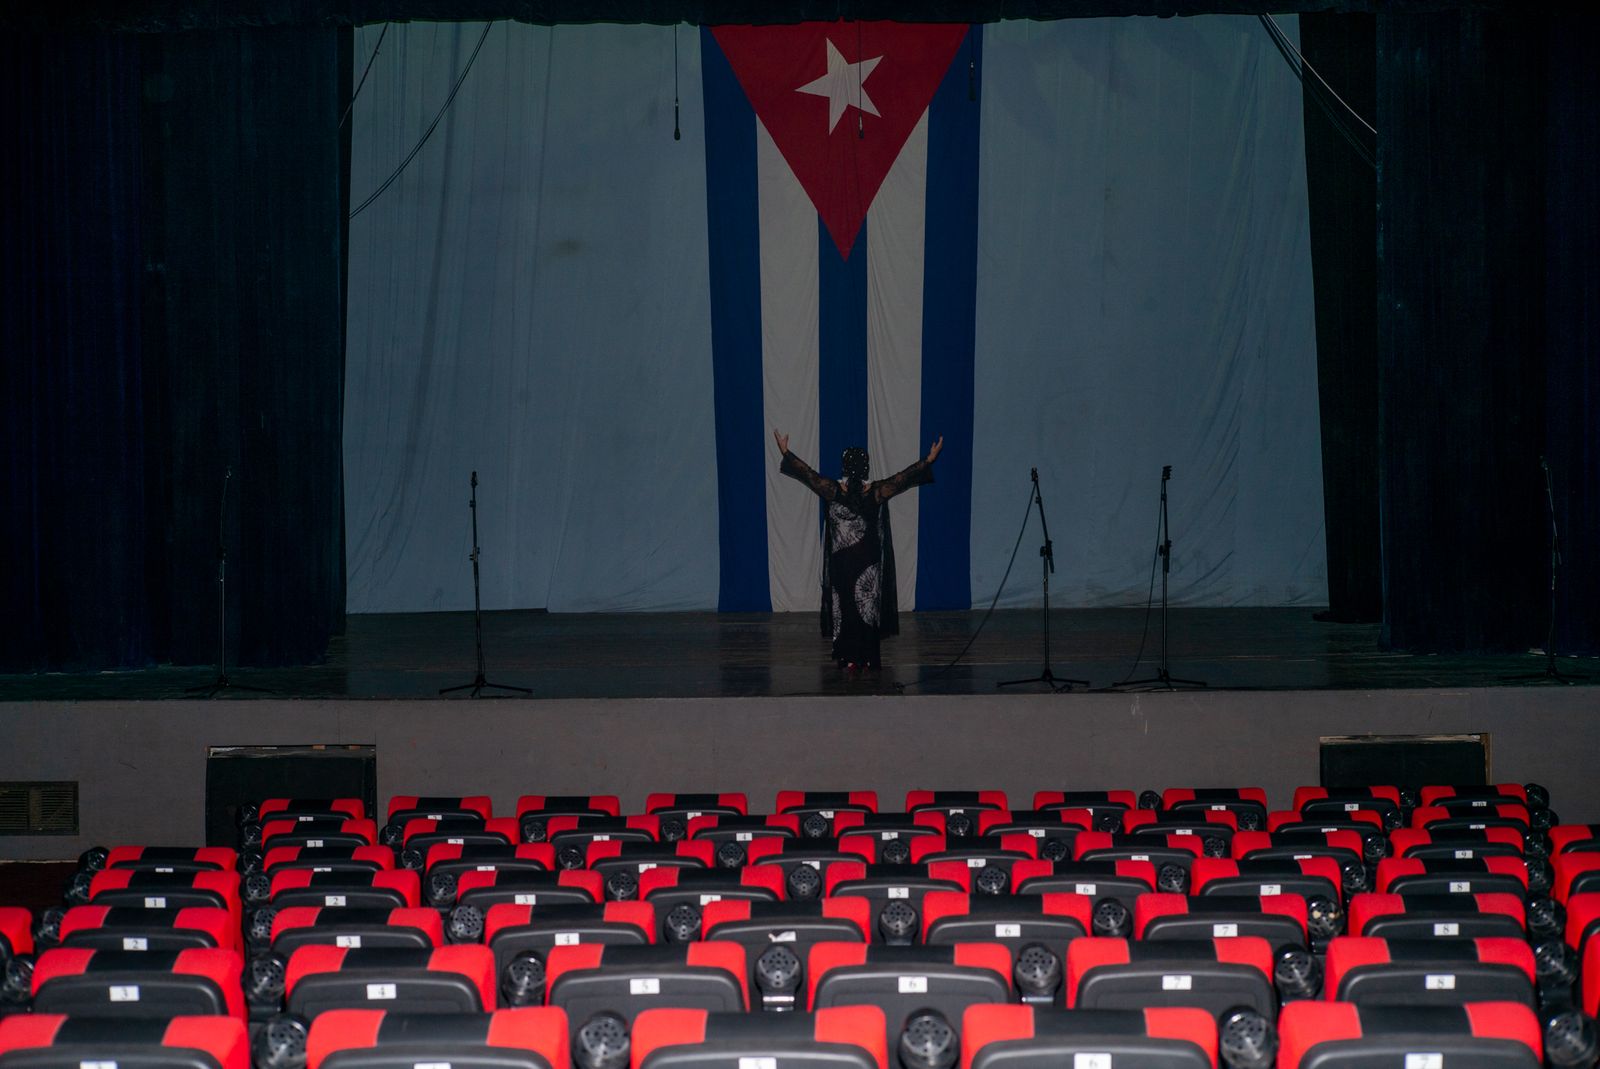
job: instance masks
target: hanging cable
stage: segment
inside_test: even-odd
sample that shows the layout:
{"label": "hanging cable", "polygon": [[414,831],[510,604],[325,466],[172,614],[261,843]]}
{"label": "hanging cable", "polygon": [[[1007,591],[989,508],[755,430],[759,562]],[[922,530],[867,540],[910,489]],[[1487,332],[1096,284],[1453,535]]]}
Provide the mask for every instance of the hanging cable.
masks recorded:
{"label": "hanging cable", "polygon": [[387,33],[390,24],[386,22],[383,26],[382,30],[362,74],[340,119],[338,127],[342,128],[346,122],[377,57]]}
{"label": "hanging cable", "polygon": [[[1258,19],[1275,46],[1305,90],[1336,130],[1369,166],[1376,168],[1376,153],[1350,125],[1345,115],[1351,117],[1375,137],[1375,128],[1354,111],[1310,65],[1271,16],[1263,14]],[[1309,70],[1314,81],[1308,81],[1304,74]]]}
{"label": "hanging cable", "polygon": [[1033,489],[1031,484],[1023,520],[1006,568],[989,606],[977,627],[956,657],[929,676],[919,678],[908,683],[894,683],[896,691],[902,693],[906,690],[940,678],[946,674],[960,662],[981,634],[993,613],[1004,590],[1017,555],[1023,536],[1027,529],[1033,506]]}
{"label": "hanging cable", "polygon": [[395,170],[375,191],[350,212],[349,218],[353,219],[385,192],[400,176],[403,171],[421,150],[450,107],[471,69],[492,27],[496,23],[492,21],[486,24],[482,33],[466,64],[455,81],[443,105],[417,143]]}
{"label": "hanging cable", "polygon": [[1149,634],[1149,627],[1154,598],[1154,584],[1157,563],[1162,556],[1161,539],[1161,514],[1158,509],[1156,531],[1156,549],[1153,553],[1145,613],[1140,642],[1136,658],[1125,677],[1117,683],[1113,684],[1112,688],[1124,685],[1132,680],[1142,660]]}
{"label": "hanging cable", "polygon": [[678,35],[678,24],[674,23],[672,28],[673,42],[674,107],[674,121],[673,140],[681,141],[679,87],[679,58]]}

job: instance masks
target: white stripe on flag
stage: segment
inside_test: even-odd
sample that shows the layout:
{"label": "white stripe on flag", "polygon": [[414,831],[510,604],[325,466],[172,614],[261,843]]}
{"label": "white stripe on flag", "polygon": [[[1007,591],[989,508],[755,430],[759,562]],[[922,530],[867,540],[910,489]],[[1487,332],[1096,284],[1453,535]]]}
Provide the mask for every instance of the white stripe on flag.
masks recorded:
{"label": "white stripe on flag", "polygon": [[[790,435],[790,450],[828,475],[826,459],[819,457],[819,232],[817,211],[762,123],[758,119],[756,140],[760,258],[760,285],[764,411],[767,425]],[[817,499],[801,484],[778,473],[776,458],[766,467],[766,486],[769,582],[773,612],[817,611],[822,562]],[[764,442],[769,458],[776,449]]]}
{"label": "white stripe on flag", "polygon": [[[926,110],[884,180],[869,213],[867,227],[868,265],[868,446],[875,476],[891,475],[924,454],[920,426],[928,128]],[[897,497],[892,507],[899,604],[901,611],[914,609],[917,573],[918,492]]]}

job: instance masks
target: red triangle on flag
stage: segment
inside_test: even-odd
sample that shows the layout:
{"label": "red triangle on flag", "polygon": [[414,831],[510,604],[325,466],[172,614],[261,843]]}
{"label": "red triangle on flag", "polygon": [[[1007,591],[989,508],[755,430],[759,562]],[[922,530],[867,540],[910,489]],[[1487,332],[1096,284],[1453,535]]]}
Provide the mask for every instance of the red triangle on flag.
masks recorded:
{"label": "red triangle on flag", "polygon": [[967,25],[842,22],[768,26],[722,26],[712,30],[755,111],[818,210],[843,258],[847,258],[871,203],[914,128],[921,119],[966,34]]}

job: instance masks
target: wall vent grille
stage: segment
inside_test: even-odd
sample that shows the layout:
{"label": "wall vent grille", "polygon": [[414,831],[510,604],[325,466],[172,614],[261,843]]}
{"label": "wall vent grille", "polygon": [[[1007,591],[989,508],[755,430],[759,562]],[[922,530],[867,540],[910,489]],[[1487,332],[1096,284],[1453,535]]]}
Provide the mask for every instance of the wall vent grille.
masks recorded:
{"label": "wall vent grille", "polygon": [[0,781],[0,835],[33,836],[61,835],[76,836],[79,831],[78,781]]}

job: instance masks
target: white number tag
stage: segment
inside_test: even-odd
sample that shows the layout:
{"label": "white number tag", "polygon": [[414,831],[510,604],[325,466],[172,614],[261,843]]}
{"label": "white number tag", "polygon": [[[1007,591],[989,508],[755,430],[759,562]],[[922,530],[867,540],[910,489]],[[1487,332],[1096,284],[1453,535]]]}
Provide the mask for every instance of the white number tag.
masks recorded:
{"label": "white number tag", "polygon": [[885,831],[880,833],[880,841],[892,841],[898,839],[900,833],[896,831]]}
{"label": "white number tag", "polygon": [[1040,828],[1029,828],[1026,833],[1035,838],[1044,838],[1046,833],[1044,829]]}
{"label": "white number tag", "polygon": [[1270,897],[1282,895],[1282,889],[1281,885],[1275,884],[1265,884],[1260,886],[1259,891],[1261,897]]}
{"label": "white number tag", "polygon": [[638,978],[630,980],[630,995],[660,995],[660,980],[656,978]]}
{"label": "white number tag", "polygon": [[746,832],[736,832],[735,837],[735,841],[740,842],[751,842],[754,837],[753,833],[745,831]]}
{"label": "white number tag", "polygon": [[108,997],[110,1002],[119,1003],[140,1002],[140,989],[138,985],[111,985],[108,990]]}
{"label": "white number tag", "polygon": [[986,867],[987,863],[985,859],[979,857],[967,858],[967,864],[970,869],[978,869]]}
{"label": "white number tag", "polygon": [[1080,895],[1089,896],[1093,896],[1097,894],[1097,884],[1091,883],[1080,883],[1075,885],[1075,893]]}
{"label": "white number tag", "polygon": [[350,949],[359,949],[362,945],[362,937],[359,935],[340,935],[335,937],[335,944],[337,947]]}
{"label": "white number tag", "polygon": [[1193,975],[1181,974],[1167,974],[1162,977],[1162,990],[1167,991],[1187,991],[1192,989],[1193,983]]}
{"label": "white number tag", "polygon": [[582,933],[577,932],[558,932],[554,934],[554,945],[559,946],[579,945]]}
{"label": "white number tag", "polygon": [[1468,881],[1451,881],[1449,884],[1449,893],[1471,893],[1471,883]]}
{"label": "white number tag", "polygon": [[1404,1069],[1443,1069],[1444,1061],[1443,1054],[1438,1052],[1428,1053],[1409,1053],[1405,1055]]}
{"label": "white number tag", "polygon": [[1229,938],[1238,936],[1238,925],[1235,923],[1220,923],[1212,925],[1213,932],[1213,936],[1217,938]]}
{"label": "white number tag", "polygon": [[325,896],[325,906],[330,907],[344,907],[347,903],[347,896],[330,894]]}
{"label": "white number tag", "polygon": [[1459,935],[1459,923],[1435,923],[1433,926],[1433,934],[1437,937],[1453,937]]}
{"label": "white number tag", "polygon": [[517,905],[525,905],[532,906],[537,904],[537,894],[531,893],[518,893],[513,896],[513,903]]}
{"label": "white number tag", "polygon": [[699,902],[702,907],[712,902],[721,901],[723,896],[719,894],[703,894],[699,896]]}
{"label": "white number tag", "polygon": [[909,887],[887,887],[887,898],[892,899],[909,899]]}
{"label": "white number tag", "polygon": [[926,976],[903,976],[898,977],[898,989],[901,994],[926,994],[928,989],[928,981]]}
{"label": "white number tag", "polygon": [[324,840],[320,839],[308,839],[305,845],[309,848],[322,848],[324,845]]}
{"label": "white number tag", "polygon": [[368,983],[366,987],[366,996],[369,1001],[382,1001],[395,1000],[397,996],[396,985],[391,983]]}
{"label": "white number tag", "polygon": [[1458,849],[1453,852],[1456,859],[1473,859],[1476,853],[1470,849]]}
{"label": "white number tag", "polygon": [[167,908],[167,899],[164,896],[160,897],[146,897],[144,900],[144,908],[153,909],[163,909]]}
{"label": "white number tag", "polygon": [[1108,1052],[1080,1052],[1073,1055],[1073,1069],[1112,1069],[1112,1055]]}
{"label": "white number tag", "polygon": [[148,939],[144,937],[124,937],[122,940],[122,949],[126,951],[148,951]]}
{"label": "white number tag", "polygon": [[1452,974],[1430,974],[1425,976],[1425,990],[1433,991],[1446,990],[1456,990],[1456,976]]}
{"label": "white number tag", "polygon": [[1021,938],[1021,924],[1002,923],[995,924],[995,938]]}

